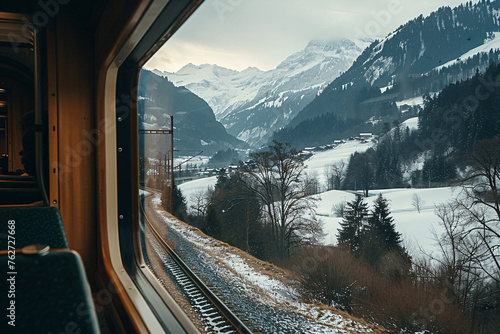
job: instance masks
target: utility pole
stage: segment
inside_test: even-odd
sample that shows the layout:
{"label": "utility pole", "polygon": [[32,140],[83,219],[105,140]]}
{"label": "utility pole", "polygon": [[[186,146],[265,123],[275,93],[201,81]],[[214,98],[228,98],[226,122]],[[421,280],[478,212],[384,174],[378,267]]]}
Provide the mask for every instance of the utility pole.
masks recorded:
{"label": "utility pole", "polygon": [[[170,174],[169,180],[170,184],[169,186],[170,194],[170,201],[168,211],[173,214],[173,198],[174,176],[173,170],[174,168],[174,148],[173,150],[174,144],[174,137],[173,132],[174,128],[173,121],[173,116],[170,116],[170,130],[139,130],[139,134],[170,134],[170,152],[169,161],[165,156],[165,164]],[[159,166],[161,170],[161,156],[160,158]],[[168,160],[169,164],[166,164]]]}
{"label": "utility pole", "polygon": [[172,215],[174,210],[173,205],[174,184],[174,138],[173,133],[174,129],[173,116],[174,115],[170,116],[170,122],[171,128],[170,133],[171,137],[170,139],[171,153],[170,174],[170,206]]}

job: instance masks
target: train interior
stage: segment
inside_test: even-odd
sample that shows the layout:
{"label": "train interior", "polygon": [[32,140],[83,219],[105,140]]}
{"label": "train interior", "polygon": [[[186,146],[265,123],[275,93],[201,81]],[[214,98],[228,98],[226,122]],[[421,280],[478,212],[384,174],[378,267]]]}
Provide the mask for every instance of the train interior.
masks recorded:
{"label": "train interior", "polygon": [[[3,205],[12,205],[34,203],[42,200],[35,181],[35,170],[34,117],[34,39],[33,30],[29,29],[23,34],[23,25],[17,21],[2,22],[0,33],[1,46],[0,51],[1,58],[0,97],[0,155],[0,172],[1,176],[0,183],[1,194],[0,200]],[[20,36],[16,42],[18,47],[13,48],[11,42],[13,34]]]}
{"label": "train interior", "polygon": [[[119,224],[133,223],[139,209],[130,203],[138,200],[138,182],[119,184],[116,167],[128,163],[129,174],[134,172],[134,138],[134,120],[128,117],[125,129],[116,126],[116,113],[120,103],[125,103],[127,115],[137,115],[130,93],[137,78],[141,62],[189,16],[201,1],[115,0],[99,1],[24,0],[0,3],[0,257],[2,278],[2,333],[124,333],[197,332],[178,310],[168,310],[158,291],[148,284],[136,245],[137,237],[131,227],[119,230]],[[117,153],[123,149],[128,153],[124,159],[118,162]],[[118,193],[124,190],[129,196],[124,200],[118,200]],[[130,235],[120,240],[128,230]],[[129,100],[118,99],[127,95]]]}

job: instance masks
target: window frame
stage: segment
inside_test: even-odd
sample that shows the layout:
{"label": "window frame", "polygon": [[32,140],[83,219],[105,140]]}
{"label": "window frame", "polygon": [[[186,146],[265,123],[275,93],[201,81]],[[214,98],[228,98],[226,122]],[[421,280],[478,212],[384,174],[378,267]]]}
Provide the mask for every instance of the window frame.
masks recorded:
{"label": "window frame", "polygon": [[106,193],[106,231],[109,248],[109,258],[112,267],[130,299],[150,332],[178,333],[183,332],[192,333],[198,331],[163,286],[145,264],[140,243],[139,178],[137,88],[140,69],[161,46],[185,21],[204,0],[183,1],[179,0],[152,0],[132,32],[114,58],[106,71],[104,113],[105,128],[113,131],[104,131],[105,141]]}

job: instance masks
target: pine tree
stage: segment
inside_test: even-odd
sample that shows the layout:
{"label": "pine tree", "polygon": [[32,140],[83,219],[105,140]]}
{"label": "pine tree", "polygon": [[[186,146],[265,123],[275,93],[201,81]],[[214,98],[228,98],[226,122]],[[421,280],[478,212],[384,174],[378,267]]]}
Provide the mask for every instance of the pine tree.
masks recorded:
{"label": "pine tree", "polygon": [[207,210],[206,222],[205,223],[202,229],[203,232],[217,239],[220,238],[221,232],[221,223],[219,217],[217,213],[217,209],[212,205],[210,205]]}
{"label": "pine tree", "polygon": [[[401,245],[401,235],[396,231],[394,221],[389,209],[388,202],[380,194],[374,204],[374,208],[371,212],[370,218],[368,220],[368,226],[363,232],[361,239],[361,243],[362,247],[358,253],[373,267],[379,272],[392,277],[400,277],[405,274],[409,268],[409,256]],[[392,260],[387,260],[386,256],[392,253],[393,255],[388,258]],[[394,259],[400,259],[395,262]]]}
{"label": "pine tree", "polygon": [[401,249],[400,242],[401,244],[401,234],[396,231],[393,217],[390,214],[388,203],[386,199],[380,194],[374,204],[374,210],[372,210],[372,214],[369,220],[370,225],[370,229],[372,233],[378,235],[380,239],[383,243],[387,251],[395,251]]}
{"label": "pine tree", "polygon": [[338,231],[338,235],[337,239],[339,244],[348,245],[351,250],[355,252],[361,249],[362,236],[367,227],[367,221],[368,213],[367,204],[365,203],[360,195],[356,195],[356,197],[352,202],[348,202],[345,209],[345,214],[342,222],[340,223],[341,227]]}
{"label": "pine tree", "polygon": [[183,221],[187,221],[187,207],[186,200],[179,187],[174,183],[173,194],[173,214],[178,218]]}

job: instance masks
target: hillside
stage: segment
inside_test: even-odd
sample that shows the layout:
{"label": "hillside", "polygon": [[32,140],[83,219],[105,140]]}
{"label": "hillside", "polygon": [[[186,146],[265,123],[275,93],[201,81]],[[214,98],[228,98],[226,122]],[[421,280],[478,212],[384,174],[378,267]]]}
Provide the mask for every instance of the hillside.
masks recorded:
{"label": "hillside", "polygon": [[259,146],[265,143],[273,131],[283,127],[323,90],[325,86],[349,68],[354,61],[369,43],[344,39],[327,43],[315,41],[310,42],[305,48],[291,55],[274,69],[269,71],[261,71],[256,68],[249,68],[241,72],[228,69],[215,65],[204,65],[196,66],[192,64],[188,64],[175,73],[154,71],[156,73],[165,76],[177,86],[184,86],[203,98],[213,109],[217,118],[227,129],[229,133],[254,146]]}
{"label": "hillside", "polygon": [[[204,151],[205,155],[213,154],[220,150],[231,148],[243,148],[247,146],[245,143],[228,134],[223,125],[215,119],[215,115],[209,105],[202,99],[184,87],[176,87],[165,78],[143,69],[140,76],[139,89],[139,128],[148,130],[157,129],[170,130],[170,116],[174,116],[174,148],[182,154],[186,152],[195,152]],[[154,145],[146,145],[146,147],[155,147],[154,151],[146,152],[147,156],[156,158],[159,153],[167,154],[169,141],[159,135],[148,137],[144,140],[155,141]]]}
{"label": "hillside", "polygon": [[176,245],[176,252],[182,256],[184,261],[193,268],[202,279],[209,281],[212,288],[220,292],[218,297],[230,301],[233,306],[233,311],[244,314],[248,322],[252,324],[254,331],[260,333],[281,333],[285,332],[318,334],[329,333],[347,334],[352,333],[383,333],[388,332],[379,325],[361,319],[328,305],[308,302],[302,299],[298,278],[294,273],[280,268],[270,263],[258,259],[239,249],[206,235],[196,228],[180,221],[162,209],[159,194],[152,194],[146,201],[146,207],[152,217],[166,226],[170,238]]}
{"label": "hillside", "polygon": [[[358,119],[365,121],[391,122],[395,119],[407,118],[401,105],[400,101],[439,92],[448,85],[474,76],[477,71],[483,72],[493,63],[498,63],[500,54],[498,47],[497,34],[500,30],[500,1],[484,1],[474,5],[468,3],[455,8],[443,7],[426,17],[421,16],[401,26],[382,40],[373,42],[359,57],[347,71],[336,79],[316,98],[307,106],[288,124],[286,131],[299,127],[302,122],[316,118],[329,112],[343,118]],[[365,124],[363,131],[370,131],[373,122]]]}

